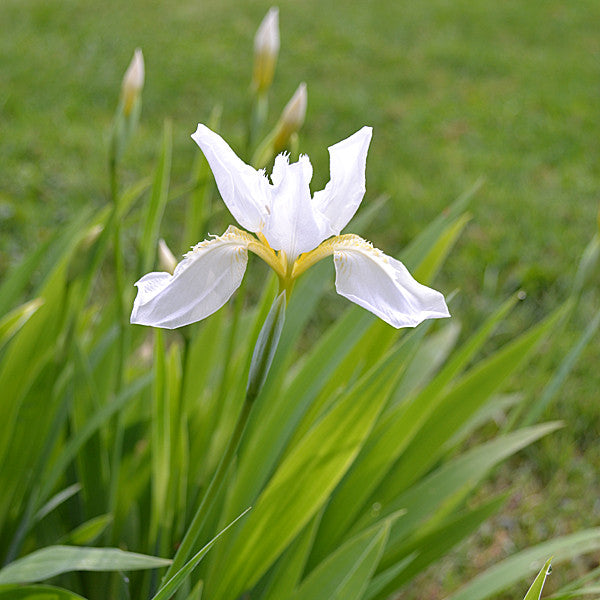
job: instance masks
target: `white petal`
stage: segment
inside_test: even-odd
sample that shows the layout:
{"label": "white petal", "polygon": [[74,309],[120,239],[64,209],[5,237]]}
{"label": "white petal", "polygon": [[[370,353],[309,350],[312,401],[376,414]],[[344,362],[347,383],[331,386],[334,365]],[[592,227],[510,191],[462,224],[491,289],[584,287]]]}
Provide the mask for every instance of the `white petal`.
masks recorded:
{"label": "white petal", "polygon": [[331,235],[338,235],[347,224],[355,213],[361,202],[365,192],[365,180],[366,158],[372,134],[372,128],[365,126],[348,138],[334,145],[329,147],[330,161],[330,180],[324,189],[314,194],[314,204],[330,224]]}
{"label": "white petal", "polygon": [[247,241],[229,230],[223,236],[198,244],[177,266],[172,276],[167,273],[149,273],[136,282],[138,290],[131,317],[131,323],[174,329],[204,319],[224,305],[241,283],[247,264]]}
{"label": "white petal", "polygon": [[270,199],[270,185],[264,173],[256,170],[242,161],[221,137],[202,124],[198,124],[197,131],[191,136],[203,152],[210,166],[220,193],[230,212],[240,225],[249,230],[255,232],[261,231],[269,211]]}
{"label": "white petal", "polygon": [[271,177],[272,184],[277,187],[281,184],[289,167],[289,155],[286,153],[281,153],[276,156],[274,162]]}
{"label": "white petal", "polygon": [[128,114],[127,108],[131,109],[131,105],[139,95],[143,87],[145,74],[143,54],[141,49],[137,48],[124,76],[122,84],[122,91],[126,114]]}
{"label": "white petal", "polygon": [[277,55],[280,47],[278,9],[272,6],[262,21],[255,35],[254,42],[254,48],[256,53],[266,53],[272,55]]}
{"label": "white petal", "polygon": [[402,263],[384,254],[356,235],[351,240],[341,242],[335,246],[334,257],[336,272],[336,289],[340,294],[370,311],[394,327],[414,327],[426,319],[449,317],[449,312],[442,294],[417,282]]}
{"label": "white petal", "polygon": [[293,262],[299,254],[314,249],[329,235],[325,230],[325,223],[319,213],[315,211],[311,200],[309,184],[312,176],[312,167],[307,156],[302,155],[297,163],[288,164],[286,155],[279,155],[275,162],[272,178],[274,184],[271,209],[265,228],[263,232],[271,247],[276,250],[283,250],[286,254],[289,262]]}

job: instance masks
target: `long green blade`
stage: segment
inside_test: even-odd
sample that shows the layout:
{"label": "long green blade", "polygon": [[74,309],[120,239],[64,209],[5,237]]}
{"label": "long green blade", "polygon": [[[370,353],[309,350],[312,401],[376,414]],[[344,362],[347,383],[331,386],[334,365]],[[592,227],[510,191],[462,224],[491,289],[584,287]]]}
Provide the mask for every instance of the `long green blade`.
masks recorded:
{"label": "long green blade", "polygon": [[292,597],[292,600],[359,600],[365,591],[376,568],[386,543],[389,532],[390,522],[386,521],[380,525],[357,536],[343,545],[310,573]]}
{"label": "long green blade", "polygon": [[172,561],[162,558],[129,552],[114,548],[98,548],[71,546],[49,546],[11,563],[0,571],[0,583],[30,583],[44,580],[62,573],[77,571],[124,571],[156,568],[168,565]]}
{"label": "long green blade", "polygon": [[545,542],[515,554],[480,574],[447,599],[450,600],[483,600],[494,595],[516,583],[539,569],[539,565],[550,555],[554,557],[553,562],[557,563],[590,552],[600,550],[600,528],[593,528]]}
{"label": "long green blade", "polygon": [[524,598],[524,600],[540,600],[543,588],[547,577],[552,571],[551,564],[551,559],[549,559],[542,568],[538,574],[535,579]]}
{"label": "long green blade", "polygon": [[52,586],[36,586],[0,585],[0,600],[86,600],[83,597],[70,591]]}

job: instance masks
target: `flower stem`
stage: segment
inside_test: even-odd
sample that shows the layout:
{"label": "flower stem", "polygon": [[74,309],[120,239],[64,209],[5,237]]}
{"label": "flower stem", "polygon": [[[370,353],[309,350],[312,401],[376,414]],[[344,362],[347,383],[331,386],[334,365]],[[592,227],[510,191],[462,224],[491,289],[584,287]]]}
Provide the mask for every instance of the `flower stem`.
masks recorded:
{"label": "flower stem", "polygon": [[163,582],[168,581],[185,563],[189,557],[199,536],[205,525],[207,516],[214,501],[218,494],[232,460],[238,448],[250,414],[253,403],[252,399],[246,396],[234,430],[226,449],[188,529],[175,555],[172,563],[164,577]]}
{"label": "flower stem", "polygon": [[175,555],[172,563],[163,579],[163,586],[176,573],[182,568],[194,549],[200,535],[204,529],[213,504],[219,493],[238,448],[247,424],[254,401],[258,396],[267,378],[281,334],[285,319],[286,293],[281,293],[274,301],[256,341],[249,370],[248,382],[244,401],[233,432],[224,453],[187,531]]}
{"label": "flower stem", "polygon": [[[121,223],[119,217],[119,150],[117,134],[117,128],[119,116],[118,112],[115,121],[109,154],[109,168],[110,196],[114,218],[109,220],[112,226],[113,240],[114,279],[116,303],[115,301],[118,330],[118,348],[114,386],[113,391],[114,397],[118,396],[124,385],[124,365],[128,352],[129,341],[127,311],[125,293],[125,269],[123,255]],[[117,501],[124,428],[122,412],[114,418],[114,438],[111,459],[110,478],[107,502],[109,513],[114,514]],[[113,535],[113,523],[106,530],[106,535],[109,540]]]}

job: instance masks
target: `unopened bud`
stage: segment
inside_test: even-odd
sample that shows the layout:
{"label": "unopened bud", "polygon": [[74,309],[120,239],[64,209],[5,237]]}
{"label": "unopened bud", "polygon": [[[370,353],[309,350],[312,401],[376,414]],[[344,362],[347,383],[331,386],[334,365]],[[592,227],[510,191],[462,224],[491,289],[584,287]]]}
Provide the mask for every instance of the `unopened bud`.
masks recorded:
{"label": "unopened bud", "polygon": [[164,240],[165,239],[160,238],[158,245],[158,255],[159,265],[162,270],[173,274],[177,263],[176,259]]}
{"label": "unopened bud", "polygon": [[139,48],[135,50],[134,55],[124,76],[122,84],[122,89],[123,111],[125,116],[129,115],[136,101],[139,97],[144,84],[145,71],[144,66],[144,61],[142,52]]}
{"label": "unopened bud", "polygon": [[252,85],[255,93],[262,94],[267,91],[272,83],[280,45],[278,18],[278,8],[272,7],[264,18],[259,27],[255,36],[254,43],[254,58],[253,81]]}
{"label": "unopened bud", "polygon": [[293,134],[298,132],[305,120],[307,105],[307,95],[306,84],[302,82],[288,103],[283,110],[281,116],[277,125],[273,146],[275,154],[286,148],[290,139]]}

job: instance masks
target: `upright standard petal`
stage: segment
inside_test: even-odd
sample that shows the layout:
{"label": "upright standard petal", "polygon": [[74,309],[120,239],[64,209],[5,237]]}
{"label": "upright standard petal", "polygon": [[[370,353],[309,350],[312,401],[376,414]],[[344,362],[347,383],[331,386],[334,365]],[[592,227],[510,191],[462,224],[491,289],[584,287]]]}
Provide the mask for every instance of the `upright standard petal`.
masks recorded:
{"label": "upright standard petal", "polygon": [[241,283],[247,264],[247,253],[248,241],[242,232],[231,227],[221,237],[199,243],[177,266],[173,274],[155,272],[147,274],[136,283],[138,290],[131,317],[131,323],[173,329],[201,320],[215,312],[224,305]]}
{"label": "upright standard petal", "polygon": [[242,161],[221,137],[202,124],[198,124],[197,130],[191,137],[196,142],[203,152],[210,166],[220,193],[229,210],[238,223],[250,231],[257,232],[261,231],[269,213],[270,207],[270,185],[264,173],[256,170]]}
{"label": "upright standard petal", "polygon": [[328,235],[322,217],[315,211],[311,198],[309,185],[312,175],[312,167],[307,156],[302,155],[297,163],[288,164],[287,155],[280,155],[276,158],[272,176],[273,184],[272,201],[270,214],[263,232],[270,246],[276,250],[283,250],[286,254],[288,262],[292,263],[300,254],[316,248]]}
{"label": "upright standard petal", "polygon": [[373,313],[394,327],[414,327],[426,319],[449,317],[449,312],[442,294],[417,282],[402,263],[386,255],[358,236],[347,237],[335,245],[334,258],[336,273],[336,288],[338,293]]}
{"label": "upright standard petal", "polygon": [[347,224],[355,213],[361,202],[365,192],[365,181],[366,159],[372,135],[372,128],[366,126],[361,129],[346,139],[334,145],[329,147],[330,161],[330,180],[324,189],[314,194],[314,202],[316,207],[323,215],[329,224],[331,235],[338,235]]}

